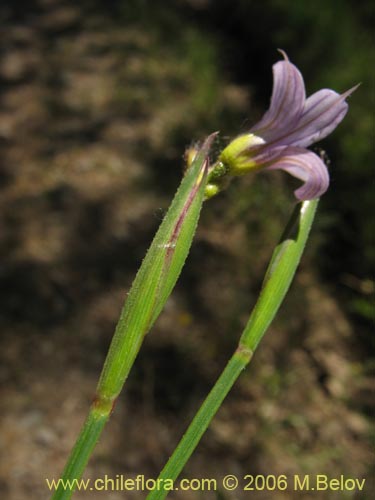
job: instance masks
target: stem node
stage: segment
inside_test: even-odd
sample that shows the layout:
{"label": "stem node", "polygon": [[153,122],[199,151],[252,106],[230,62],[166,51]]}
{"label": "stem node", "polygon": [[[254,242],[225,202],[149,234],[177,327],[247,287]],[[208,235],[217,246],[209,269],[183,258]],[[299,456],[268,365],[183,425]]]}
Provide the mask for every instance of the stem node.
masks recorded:
{"label": "stem node", "polygon": [[250,361],[253,355],[253,350],[241,343],[240,342],[235,352],[235,356],[241,359],[246,366]]}
{"label": "stem node", "polygon": [[93,403],[92,404],[92,411],[101,416],[110,416],[112,413],[114,409],[115,405],[117,401],[117,396],[115,397],[110,397],[97,394],[94,399]]}

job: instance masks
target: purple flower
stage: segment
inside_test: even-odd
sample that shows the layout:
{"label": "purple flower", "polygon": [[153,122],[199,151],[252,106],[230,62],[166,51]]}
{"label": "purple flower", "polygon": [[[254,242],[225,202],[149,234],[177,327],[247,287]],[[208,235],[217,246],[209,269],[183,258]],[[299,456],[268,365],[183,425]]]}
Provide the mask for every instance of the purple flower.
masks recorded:
{"label": "purple flower", "polygon": [[354,87],[341,95],[329,89],[323,89],[306,98],[305,88],[303,78],[299,71],[288,59],[285,53],[281,51],[285,59],[276,63],[273,67],[274,81],[270,107],[259,122],[250,129],[249,133],[241,135],[232,141],[222,152],[219,159],[231,175],[242,175],[250,170],[264,168],[272,170],[281,169],[303,181],[303,185],[294,192],[298,200],[309,200],[320,196],[327,190],[329,183],[329,176],[326,165],[317,155],[305,148],[324,138],[332,132],[343,119],[348,109],[348,104],[344,101],[358,86]]}

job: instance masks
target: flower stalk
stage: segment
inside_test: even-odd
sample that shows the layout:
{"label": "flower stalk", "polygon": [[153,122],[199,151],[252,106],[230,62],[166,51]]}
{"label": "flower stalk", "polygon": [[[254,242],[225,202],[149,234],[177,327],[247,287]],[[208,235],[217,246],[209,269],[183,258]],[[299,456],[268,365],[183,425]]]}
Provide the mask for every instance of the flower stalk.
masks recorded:
{"label": "flower stalk", "polygon": [[168,495],[168,489],[163,487],[166,480],[175,481],[193,452],[232,387],[242,372],[250,362],[254,352],[276,314],[288,290],[301,258],[315,216],[318,200],[313,200],[298,204],[295,209],[280,241],[274,251],[268,267],[259,297],[242,334],[237,348],[217,381],[195,416],[183,437],[160,474],[158,483],[162,486],[149,493],[146,500],[162,500]]}

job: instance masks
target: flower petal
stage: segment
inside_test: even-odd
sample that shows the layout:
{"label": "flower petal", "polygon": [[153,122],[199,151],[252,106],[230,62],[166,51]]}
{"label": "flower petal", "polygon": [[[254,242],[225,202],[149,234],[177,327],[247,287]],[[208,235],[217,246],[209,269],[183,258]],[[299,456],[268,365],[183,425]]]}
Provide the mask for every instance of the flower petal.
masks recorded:
{"label": "flower petal", "polygon": [[295,177],[304,181],[303,185],[295,191],[295,196],[300,200],[308,200],[316,198],[322,195],[327,189],[329,185],[329,176],[327,168],[323,161],[314,153],[303,148],[295,147],[288,147],[283,156],[273,164],[267,168],[272,170],[275,169],[282,169]]}
{"label": "flower petal", "polygon": [[263,117],[250,131],[268,141],[276,140],[279,135],[281,130],[284,133],[293,128],[298,121],[303,111],[306,96],[303,78],[297,67],[290,63],[285,53],[282,52],[286,60],[277,62],[273,67],[273,75],[274,81],[270,107]]}
{"label": "flower petal", "polygon": [[356,86],[341,95],[329,89],[323,89],[313,94],[306,100],[303,112],[295,130],[285,138],[285,142],[291,145],[302,147],[308,146],[328,136],[338,125],[341,122],[348,110],[348,105],[344,100],[358,87]]}
{"label": "flower petal", "polygon": [[271,143],[271,144],[260,145],[252,148],[245,152],[243,156],[248,156],[249,160],[250,161],[255,164],[256,167],[260,168],[270,163],[279,160],[277,159],[284,155],[284,151],[289,150],[289,146],[283,145],[284,144],[275,145]]}

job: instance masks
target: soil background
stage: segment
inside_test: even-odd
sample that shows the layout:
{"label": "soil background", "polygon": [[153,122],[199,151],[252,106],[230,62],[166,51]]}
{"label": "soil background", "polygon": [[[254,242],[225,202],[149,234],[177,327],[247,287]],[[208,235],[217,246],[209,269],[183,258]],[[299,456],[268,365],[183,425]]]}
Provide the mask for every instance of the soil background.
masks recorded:
{"label": "soil background", "polygon": [[[369,2],[362,2],[354,12],[354,2],[304,2],[270,1],[262,3],[195,0],[174,2],[34,0],[29,2],[4,0],[0,7],[0,254],[0,347],[1,419],[0,496],[6,500],[41,499],[50,496],[44,479],[58,478],[93,398],[98,378],[119,313],[136,271],[183,174],[185,148],[215,130],[222,132],[213,151],[257,120],[266,109],[272,86],[271,65],[278,60],[277,47],[283,47],[303,72],[309,93],[325,86],[343,91],[362,80],[362,87],[351,97],[349,114],[332,138],[321,144],[328,151],[332,185],[322,201],[305,256],[286,301],[248,368],[231,392],[181,476],[189,478],[217,478],[218,492],[173,492],[170,499],[245,499],[250,492],[228,492],[219,486],[224,475],[273,474],[367,478],[364,492],[252,492],[254,499],[318,498],[369,498],[373,483],[373,368],[371,259],[373,255],[370,168],[370,130],[374,123],[368,115],[370,38]],[[151,333],[147,337],[111,419],[88,466],[85,478],[156,476],[234,349],[259,291],[268,259],[293,208],[294,180],[276,172],[245,177],[231,184],[227,191],[205,205],[197,235],[180,280]],[[76,498],[145,498],[143,492],[77,492]]]}

